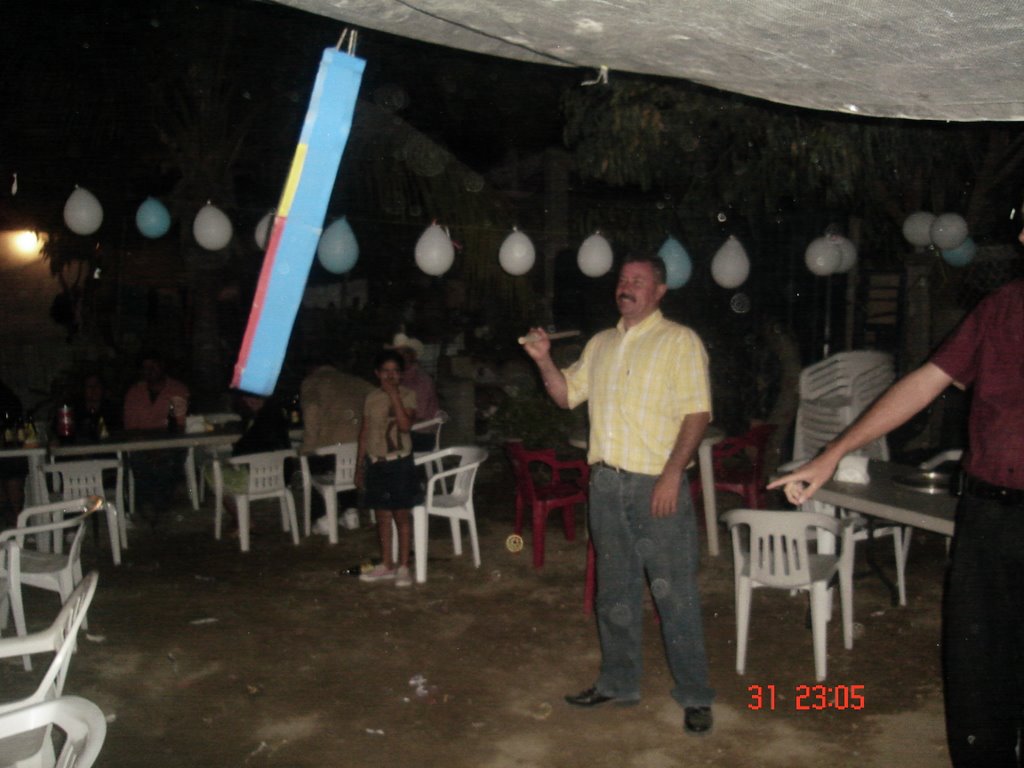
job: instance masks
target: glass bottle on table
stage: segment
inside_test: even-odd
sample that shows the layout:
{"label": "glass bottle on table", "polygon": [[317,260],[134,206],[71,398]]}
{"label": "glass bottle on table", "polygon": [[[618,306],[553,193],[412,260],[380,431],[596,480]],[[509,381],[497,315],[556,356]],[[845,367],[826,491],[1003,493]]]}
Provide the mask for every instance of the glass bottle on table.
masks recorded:
{"label": "glass bottle on table", "polygon": [[59,409],[57,413],[56,428],[56,433],[59,441],[64,444],[72,442],[75,436],[75,421],[73,408],[69,404],[64,404]]}

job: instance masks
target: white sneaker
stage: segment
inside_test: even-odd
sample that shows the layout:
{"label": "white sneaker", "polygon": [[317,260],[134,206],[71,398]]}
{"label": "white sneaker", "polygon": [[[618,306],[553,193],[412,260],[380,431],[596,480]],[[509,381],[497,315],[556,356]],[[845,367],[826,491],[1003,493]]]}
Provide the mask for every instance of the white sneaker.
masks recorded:
{"label": "white sneaker", "polygon": [[396,579],[397,572],[396,569],[388,569],[383,564],[379,564],[371,570],[358,576],[361,582],[373,582]]}
{"label": "white sneaker", "polygon": [[327,515],[324,515],[315,521],[312,527],[313,534],[319,535],[328,536],[330,531],[330,526]]}
{"label": "white sneaker", "polygon": [[413,582],[411,576],[409,568],[406,566],[401,566],[396,569],[395,582],[396,587],[403,588],[411,587]]}

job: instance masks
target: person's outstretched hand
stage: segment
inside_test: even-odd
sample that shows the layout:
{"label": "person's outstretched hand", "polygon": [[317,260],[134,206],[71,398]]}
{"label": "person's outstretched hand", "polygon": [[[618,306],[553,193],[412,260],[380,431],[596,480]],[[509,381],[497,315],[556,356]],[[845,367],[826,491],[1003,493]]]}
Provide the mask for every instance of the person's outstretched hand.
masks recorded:
{"label": "person's outstretched hand", "polygon": [[768,484],[767,489],[776,489],[782,487],[788,500],[795,505],[799,505],[810,499],[819,488],[833,476],[839,460],[827,453],[823,453],[805,464],[793,472],[783,476]]}

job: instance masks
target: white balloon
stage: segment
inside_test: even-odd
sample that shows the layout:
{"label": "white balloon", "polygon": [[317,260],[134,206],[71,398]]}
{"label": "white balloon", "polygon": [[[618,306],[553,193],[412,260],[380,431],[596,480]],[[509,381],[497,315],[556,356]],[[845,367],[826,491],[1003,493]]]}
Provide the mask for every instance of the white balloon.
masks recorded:
{"label": "white balloon", "polygon": [[842,261],[842,251],[838,242],[831,236],[822,236],[811,241],[805,252],[805,263],[808,269],[816,275],[823,276],[836,272]]}
{"label": "white balloon", "polygon": [[514,230],[505,239],[499,249],[499,263],[506,272],[514,276],[523,275],[531,269],[535,261],[535,249],[529,237],[521,232]]}
{"label": "white balloon", "polygon": [[934,214],[924,211],[918,211],[909,215],[903,223],[902,232],[906,240],[915,246],[923,247],[928,245],[931,241],[930,228],[935,218]]}
{"label": "white balloon", "polygon": [[577,260],[578,267],[584,275],[594,278],[604,275],[611,269],[613,262],[613,251],[607,240],[598,232],[583,241],[578,251]]}
{"label": "white balloon", "polygon": [[964,243],[968,234],[967,222],[958,213],[942,213],[934,219],[929,230],[931,242],[937,247],[943,250],[954,250]]}
{"label": "white balloon", "polygon": [[218,208],[208,202],[196,215],[193,225],[193,232],[195,240],[204,248],[211,251],[216,251],[222,249],[230,242],[233,232],[233,227],[227,216]]}
{"label": "white balloon", "polygon": [[848,272],[857,263],[857,250],[855,244],[846,237],[839,235],[832,236],[837,240],[841,253],[841,259],[836,271],[842,273]]}
{"label": "white balloon", "polygon": [[256,225],[255,232],[255,241],[260,250],[265,250],[273,222],[275,213],[274,211],[270,211],[263,216]]}
{"label": "white balloon", "polygon": [[750,263],[744,248],[734,236],[730,236],[718,250],[711,261],[711,270],[712,276],[716,283],[723,288],[730,289],[736,288],[743,284],[749,275]]}
{"label": "white balloon", "polygon": [[85,188],[77,186],[66,201],[63,213],[65,222],[69,229],[77,235],[90,235],[97,231],[102,224],[103,216],[103,209],[97,198]]}
{"label": "white balloon", "polygon": [[440,276],[450,269],[454,261],[454,248],[448,235],[438,224],[432,224],[421,235],[415,247],[415,260],[418,266],[424,273],[434,276]]}

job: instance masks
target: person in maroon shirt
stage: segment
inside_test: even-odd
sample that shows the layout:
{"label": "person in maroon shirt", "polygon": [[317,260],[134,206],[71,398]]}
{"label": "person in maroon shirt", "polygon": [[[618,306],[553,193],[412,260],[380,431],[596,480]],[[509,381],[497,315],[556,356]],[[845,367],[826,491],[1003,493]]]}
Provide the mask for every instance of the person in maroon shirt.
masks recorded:
{"label": "person in maroon shirt", "polygon": [[1017,280],[991,293],[967,316],[925,364],[894,384],[879,400],[809,463],[769,484],[769,489],[782,487],[791,503],[802,504],[832,477],[841,457],[904,424],[951,385],[973,389],[969,417],[969,446],[963,457],[964,483],[957,514],[943,609],[943,657],[947,736],[953,766],[1020,766],[1017,749],[1024,719],[1024,280]]}

